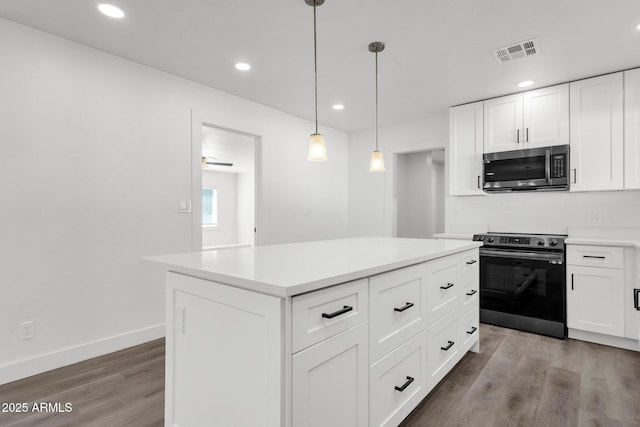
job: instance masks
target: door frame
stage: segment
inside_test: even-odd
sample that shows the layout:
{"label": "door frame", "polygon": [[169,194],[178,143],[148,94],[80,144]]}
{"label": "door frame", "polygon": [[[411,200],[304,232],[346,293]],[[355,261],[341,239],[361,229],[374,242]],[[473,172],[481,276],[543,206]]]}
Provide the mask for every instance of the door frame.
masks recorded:
{"label": "door frame", "polygon": [[261,239],[262,209],[262,140],[261,136],[215,124],[214,120],[205,117],[199,112],[192,109],[191,114],[191,251],[196,252],[202,251],[202,202],[201,198],[202,180],[202,127],[206,126],[254,138],[254,231],[253,246],[260,246],[262,243]]}

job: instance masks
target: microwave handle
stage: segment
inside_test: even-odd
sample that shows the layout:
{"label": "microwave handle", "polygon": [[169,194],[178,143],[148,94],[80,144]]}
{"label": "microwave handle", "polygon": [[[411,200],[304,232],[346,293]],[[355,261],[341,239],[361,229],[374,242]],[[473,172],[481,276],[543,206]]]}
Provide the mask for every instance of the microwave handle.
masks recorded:
{"label": "microwave handle", "polygon": [[551,173],[550,169],[551,167],[550,163],[551,161],[551,157],[550,150],[548,149],[546,150],[545,151],[545,176],[547,184],[551,184]]}

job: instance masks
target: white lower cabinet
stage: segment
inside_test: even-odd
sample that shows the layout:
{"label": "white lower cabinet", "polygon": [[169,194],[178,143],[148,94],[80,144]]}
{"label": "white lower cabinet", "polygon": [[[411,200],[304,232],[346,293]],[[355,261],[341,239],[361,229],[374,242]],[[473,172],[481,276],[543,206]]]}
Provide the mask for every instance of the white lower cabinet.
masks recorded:
{"label": "white lower cabinet", "polygon": [[624,337],[624,277],[622,269],[616,269],[595,267],[575,266],[570,265],[568,269],[567,312],[567,327],[575,329],[599,333],[612,336]]}
{"label": "white lower cabinet", "polygon": [[462,351],[466,353],[478,339],[479,333],[479,314],[477,309],[475,310],[469,310],[462,318],[460,322],[459,337]]}
{"label": "white lower cabinet", "polygon": [[291,427],[332,426],[396,426],[425,398],[427,394],[479,340],[478,251],[474,249],[376,275],[371,277],[293,297],[291,304],[292,332],[291,363]]}
{"label": "white lower cabinet", "polygon": [[292,426],[300,427],[304,426],[317,427],[333,426],[340,427],[364,427],[368,425],[368,324],[364,323],[325,340],[292,356]]}
{"label": "white lower cabinet", "polygon": [[458,360],[457,357],[460,349],[459,328],[458,324],[459,320],[459,311],[454,311],[428,328],[427,333],[427,344],[428,342],[427,354],[429,382],[429,389],[431,389],[444,377]]}
{"label": "white lower cabinet", "polygon": [[567,324],[568,328],[619,337],[625,337],[625,314],[624,305],[625,282],[623,263],[623,249],[618,247],[579,245],[567,245]]}
{"label": "white lower cabinet", "polygon": [[427,372],[426,339],[425,332],[423,331],[394,350],[371,366],[369,371],[370,397],[370,425],[378,427],[387,426],[397,426],[415,407],[427,395]]}

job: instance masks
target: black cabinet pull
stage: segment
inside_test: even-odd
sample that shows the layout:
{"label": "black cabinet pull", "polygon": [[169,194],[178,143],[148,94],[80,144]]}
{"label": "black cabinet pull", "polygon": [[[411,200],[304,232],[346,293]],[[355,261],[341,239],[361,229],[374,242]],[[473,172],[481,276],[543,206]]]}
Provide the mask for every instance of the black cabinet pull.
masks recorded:
{"label": "black cabinet pull", "polygon": [[587,255],[583,255],[583,258],[600,259],[606,259],[606,257],[604,256],[597,256]]}
{"label": "black cabinet pull", "polygon": [[639,311],[640,311],[640,289],[634,289],[634,308]]}
{"label": "black cabinet pull", "polygon": [[448,341],[448,345],[445,347],[441,347],[441,350],[448,351],[455,343],[452,341]]}
{"label": "black cabinet pull", "polygon": [[446,290],[449,289],[455,285],[452,283],[447,283],[447,286],[440,286],[440,289]]}
{"label": "black cabinet pull", "polygon": [[393,387],[395,388],[395,390],[402,392],[414,381],[414,378],[409,376],[406,377],[407,380],[403,385],[399,387],[397,386]]}
{"label": "black cabinet pull", "polygon": [[414,304],[410,302],[407,302],[405,306],[398,308],[394,308],[394,311],[398,312],[402,312],[414,306]]}
{"label": "black cabinet pull", "polygon": [[571,289],[574,290],[574,275],[572,272],[571,277]]}
{"label": "black cabinet pull", "polygon": [[520,133],[520,129],[517,129],[517,138],[516,142],[519,143],[520,143],[519,138]]}
{"label": "black cabinet pull", "polygon": [[475,260],[467,261],[466,263],[467,265],[471,265],[476,263],[478,261],[474,259]]}
{"label": "black cabinet pull", "polygon": [[477,177],[477,188],[480,189],[481,187],[480,181],[481,177],[479,174]]}
{"label": "black cabinet pull", "polygon": [[476,332],[478,328],[476,327],[472,327],[471,330],[466,332],[467,334],[471,335]]}
{"label": "black cabinet pull", "polygon": [[321,313],[323,318],[331,319],[338,316],[353,310],[353,307],[344,305],[343,308],[335,312],[329,314],[325,313]]}
{"label": "black cabinet pull", "polygon": [[465,294],[468,296],[472,296],[476,294],[477,292],[477,290],[473,290],[470,292]]}

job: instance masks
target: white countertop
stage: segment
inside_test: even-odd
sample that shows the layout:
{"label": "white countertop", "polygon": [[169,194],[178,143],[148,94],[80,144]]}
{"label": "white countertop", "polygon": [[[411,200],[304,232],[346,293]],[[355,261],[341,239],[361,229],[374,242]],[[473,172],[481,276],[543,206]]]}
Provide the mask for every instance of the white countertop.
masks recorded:
{"label": "white countertop", "polygon": [[474,234],[458,233],[450,233],[444,232],[446,233],[440,233],[432,235],[436,238],[441,239],[449,239],[468,240],[472,240]]}
{"label": "white countertop", "polygon": [[214,250],[142,258],[144,262],[161,266],[167,270],[279,297],[286,297],[361,278],[479,247],[481,243],[469,241],[374,237],[352,238],[234,249]]}
{"label": "white countertop", "polygon": [[617,238],[607,238],[585,237],[569,237],[565,239],[565,244],[593,245],[600,246],[628,246],[638,248],[640,249],[640,240],[633,240]]}
{"label": "white countertop", "polygon": [[628,246],[640,249],[640,228],[620,227],[599,227],[593,226],[591,227],[570,227],[568,236],[565,240],[565,244],[599,245],[600,246]]}

